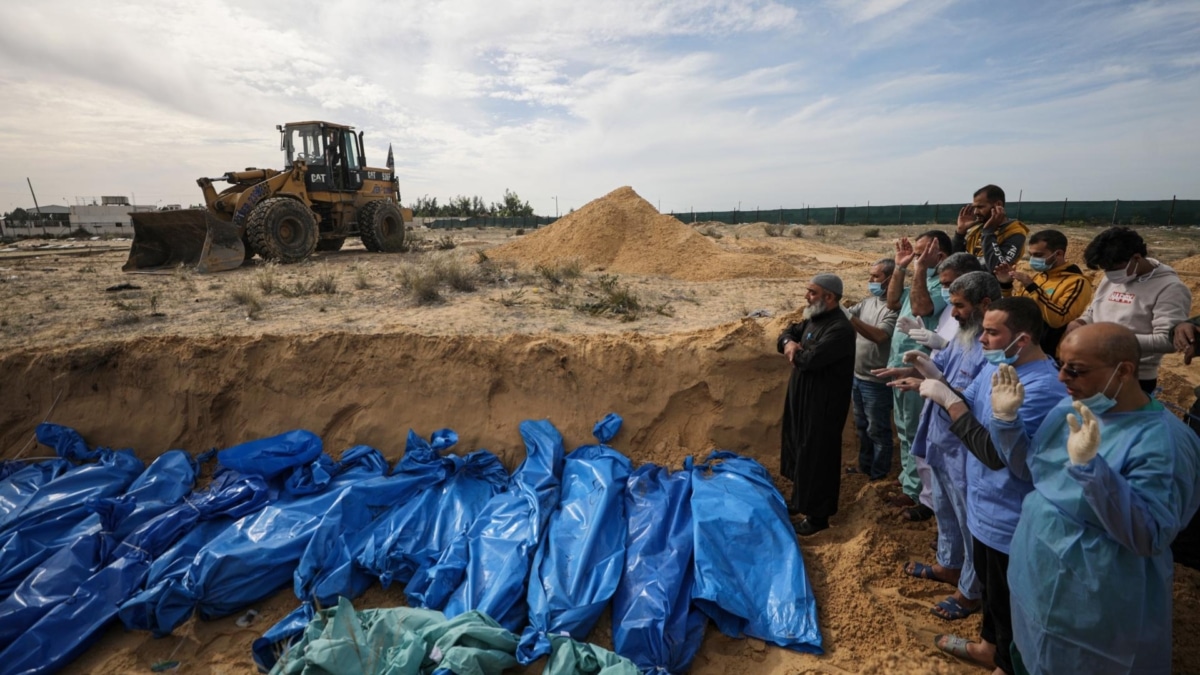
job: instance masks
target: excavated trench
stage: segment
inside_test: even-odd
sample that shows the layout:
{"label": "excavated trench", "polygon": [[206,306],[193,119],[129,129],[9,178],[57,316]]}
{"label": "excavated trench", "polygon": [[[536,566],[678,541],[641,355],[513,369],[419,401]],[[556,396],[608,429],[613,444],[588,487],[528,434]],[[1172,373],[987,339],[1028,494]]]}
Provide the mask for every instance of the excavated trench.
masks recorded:
{"label": "excavated trench", "polygon": [[774,465],[787,365],[775,354],[771,330],[751,321],[683,335],[427,336],[413,334],[288,336],[198,338],[162,337],[44,351],[23,351],[0,358],[0,443],[5,459],[17,455],[43,417],[75,428],[93,445],[133,448],[144,460],[176,447],[198,452],[303,427],[321,435],[331,456],[359,443],[374,446],[393,459],[401,454],[410,427],[423,435],[446,426],[460,434],[459,452],[488,447],[514,467],[525,453],[516,427],[525,418],[548,418],[564,433],[568,448],[590,441],[592,423],[613,410],[627,421],[613,444],[639,463],[648,461],[669,464],[717,447],[739,451]]}

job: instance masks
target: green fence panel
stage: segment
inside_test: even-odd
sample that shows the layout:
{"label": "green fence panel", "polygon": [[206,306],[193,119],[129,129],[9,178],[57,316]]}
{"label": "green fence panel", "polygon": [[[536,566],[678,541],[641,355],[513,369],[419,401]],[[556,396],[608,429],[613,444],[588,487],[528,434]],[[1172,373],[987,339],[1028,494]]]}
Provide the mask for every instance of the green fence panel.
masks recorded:
{"label": "green fence panel", "polygon": [[[884,205],[789,208],[736,211],[698,211],[669,214],[685,223],[712,222],[735,224],[758,222],[824,225],[911,225],[915,224],[946,225],[955,223],[960,210],[965,204]],[[1063,200],[1051,202],[1027,202],[1009,203],[1007,207],[1009,216],[1034,225],[1055,225],[1067,223],[1081,223],[1100,226],[1113,224],[1130,226],[1155,225],[1200,226],[1200,200],[1084,201]]]}

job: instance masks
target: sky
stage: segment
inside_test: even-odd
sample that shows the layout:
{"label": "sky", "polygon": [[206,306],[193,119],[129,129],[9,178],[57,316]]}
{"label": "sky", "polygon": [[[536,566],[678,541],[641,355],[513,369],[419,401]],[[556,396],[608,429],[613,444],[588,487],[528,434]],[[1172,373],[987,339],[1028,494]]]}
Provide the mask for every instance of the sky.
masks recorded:
{"label": "sky", "polygon": [[1200,2],[904,0],[693,0],[580,2],[576,0],[420,0],[254,3],[215,0],[0,2],[0,212],[31,205],[27,177],[42,204],[72,204],[103,195],[127,195],[140,204],[199,203],[198,179],[252,166],[283,168],[276,124],[315,119],[351,125],[364,132],[367,164],[381,167],[392,144],[403,201],[477,195],[491,203],[511,189],[543,215],[567,212],[627,184],[663,212],[845,205],[967,202],[978,187],[992,182],[1026,201],[1200,198]]}

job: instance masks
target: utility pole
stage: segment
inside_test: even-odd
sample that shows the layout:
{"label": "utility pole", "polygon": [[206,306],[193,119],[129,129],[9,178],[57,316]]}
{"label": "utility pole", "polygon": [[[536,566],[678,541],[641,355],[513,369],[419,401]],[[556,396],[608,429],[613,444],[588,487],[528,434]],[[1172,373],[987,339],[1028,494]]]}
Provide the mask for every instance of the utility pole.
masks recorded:
{"label": "utility pole", "polygon": [[[31,192],[33,199],[35,207],[35,211],[37,215],[38,221],[41,221],[40,207],[37,202],[36,195],[32,187],[31,181],[27,176],[27,183]],[[46,235],[45,225],[46,224],[42,223],[43,235]]]}

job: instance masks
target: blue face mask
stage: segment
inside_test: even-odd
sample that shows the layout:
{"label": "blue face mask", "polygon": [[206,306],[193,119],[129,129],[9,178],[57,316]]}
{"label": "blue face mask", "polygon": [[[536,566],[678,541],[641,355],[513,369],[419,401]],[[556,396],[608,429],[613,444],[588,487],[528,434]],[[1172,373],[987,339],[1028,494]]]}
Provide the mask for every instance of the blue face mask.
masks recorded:
{"label": "blue face mask", "polygon": [[1054,258],[1040,258],[1030,257],[1029,260],[1030,267],[1034,270],[1040,272],[1047,271],[1053,267],[1051,260]]}
{"label": "blue face mask", "polygon": [[872,295],[878,297],[882,297],[884,294],[884,288],[882,283],[878,282],[868,282],[869,290]]}
{"label": "blue face mask", "polygon": [[1080,400],[1096,415],[1101,415],[1109,411],[1116,405],[1115,396],[1119,394],[1123,383],[1119,384],[1118,388],[1112,398],[1105,395],[1106,390],[1117,371],[1115,367],[1113,372],[1102,390],[1087,398]]}
{"label": "blue face mask", "polygon": [[940,290],[941,296],[948,305],[950,302],[951,294],[948,288],[944,287]]}
{"label": "blue face mask", "polygon": [[1019,333],[1016,337],[1006,348],[990,350],[986,349],[982,350],[984,358],[990,363],[996,365],[1006,364],[1010,365],[1016,362],[1019,358],[1020,350],[1011,356],[1006,355],[1007,350],[1011,348],[1019,339],[1025,333]]}

